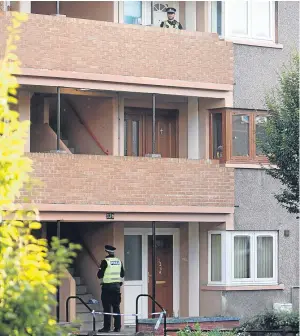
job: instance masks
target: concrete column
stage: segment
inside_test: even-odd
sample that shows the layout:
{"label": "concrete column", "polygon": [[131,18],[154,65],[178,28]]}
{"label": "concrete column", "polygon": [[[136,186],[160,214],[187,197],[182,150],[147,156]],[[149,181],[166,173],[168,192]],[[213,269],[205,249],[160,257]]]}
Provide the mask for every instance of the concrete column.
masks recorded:
{"label": "concrete column", "polygon": [[119,150],[118,152],[119,156],[124,156],[124,140],[125,142],[124,135],[124,97],[120,94],[119,93],[118,100],[118,123],[119,127],[118,134],[118,144]]}
{"label": "concrete column", "polygon": [[182,104],[179,109],[179,136],[179,157],[182,158],[187,158],[188,154],[188,119],[187,104]]}
{"label": "concrete column", "polygon": [[185,1],[185,29],[189,31],[196,31],[196,1]]}
{"label": "concrete column", "polygon": [[196,97],[188,97],[188,158],[191,159],[199,159],[199,115],[198,98]]}
{"label": "concrete column", "polygon": [[23,13],[31,13],[31,1],[11,1],[10,3],[12,12],[13,11],[17,11]]}
{"label": "concrete column", "polygon": [[204,160],[209,159],[209,115],[208,108],[206,105],[202,105],[200,99],[199,101],[199,152],[199,158]]}
{"label": "concrete column", "polygon": [[[31,93],[26,91],[19,91],[18,104],[18,110],[20,117],[20,121],[30,120],[30,105]],[[28,135],[26,143],[24,148],[25,152],[30,152],[30,128],[28,131]]]}
{"label": "concrete column", "polygon": [[199,223],[189,223],[188,228],[188,236],[189,246],[188,263],[189,267],[188,268],[189,292],[189,316],[199,316],[200,311],[200,253],[199,238],[200,240],[199,227]]}
{"label": "concrete column", "polygon": [[189,281],[187,281],[187,277],[189,273],[189,232],[188,234],[189,223],[181,223],[180,226],[180,309],[179,316],[185,317],[189,315],[189,295],[186,294],[189,292]]}

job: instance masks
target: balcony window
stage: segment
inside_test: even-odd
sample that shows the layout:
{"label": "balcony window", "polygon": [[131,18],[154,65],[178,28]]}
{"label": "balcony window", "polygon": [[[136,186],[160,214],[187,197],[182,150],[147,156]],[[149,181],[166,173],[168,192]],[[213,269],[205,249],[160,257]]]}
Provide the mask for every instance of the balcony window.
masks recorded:
{"label": "balcony window", "polygon": [[209,241],[208,247],[209,263],[208,272],[209,270],[209,285],[253,285],[255,284],[260,285],[265,284],[276,285],[278,281],[278,264],[277,260],[278,254],[278,233],[275,231],[254,231],[250,232],[240,231],[224,231],[220,232],[216,231],[210,231],[208,239]]}
{"label": "balcony window", "polygon": [[124,23],[129,24],[142,24],[142,1],[124,1]]}
{"label": "balcony window", "polygon": [[258,1],[250,0],[248,1],[212,1],[211,4],[210,16],[211,20],[211,31],[217,33],[225,38],[242,39],[273,41],[275,40],[275,1]]}
{"label": "balcony window", "polygon": [[263,154],[260,145],[265,141],[266,137],[264,125],[267,119],[267,113],[262,111],[261,112],[255,111],[244,112],[243,110],[233,109],[218,109],[211,111],[210,122],[210,158],[219,160],[222,162],[239,162],[252,163],[267,162],[266,158]]}

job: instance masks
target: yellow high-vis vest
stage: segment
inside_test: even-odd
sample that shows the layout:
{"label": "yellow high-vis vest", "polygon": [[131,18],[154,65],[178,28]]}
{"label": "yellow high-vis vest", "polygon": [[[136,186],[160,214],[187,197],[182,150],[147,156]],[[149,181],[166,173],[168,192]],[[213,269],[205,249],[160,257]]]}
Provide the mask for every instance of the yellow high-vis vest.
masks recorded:
{"label": "yellow high-vis vest", "polygon": [[179,21],[178,23],[175,19],[175,23],[176,24],[172,25],[168,22],[168,20],[164,21],[163,22],[163,27],[161,28],[170,28],[179,29]]}
{"label": "yellow high-vis vest", "polygon": [[122,267],[121,261],[117,258],[106,258],[107,266],[107,267],[105,270],[105,271],[102,283],[105,284],[113,283],[117,283],[121,281],[120,277],[121,269],[121,265]]}

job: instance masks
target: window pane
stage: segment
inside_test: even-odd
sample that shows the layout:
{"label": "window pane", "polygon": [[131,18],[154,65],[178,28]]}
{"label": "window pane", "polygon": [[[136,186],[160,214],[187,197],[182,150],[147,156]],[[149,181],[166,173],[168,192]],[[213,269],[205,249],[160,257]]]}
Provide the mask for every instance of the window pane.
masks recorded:
{"label": "window pane", "polygon": [[232,155],[235,156],[249,156],[249,116],[247,115],[233,115],[232,120]]}
{"label": "window pane", "polygon": [[212,1],[211,4],[211,31],[220,35],[222,35],[222,1]]}
{"label": "window pane", "polygon": [[124,1],[124,23],[129,24],[141,24],[142,22],[142,2],[140,1]]}
{"label": "window pane", "polygon": [[220,113],[213,113],[212,116],[213,140],[213,157],[214,159],[218,159],[222,158],[223,154],[222,132],[222,114]]}
{"label": "window pane", "polygon": [[251,277],[250,272],[250,237],[248,236],[234,236],[234,278],[238,279],[249,278]]}
{"label": "window pane", "polygon": [[265,122],[266,124],[267,117],[261,116],[256,116],[255,120],[256,132],[256,155],[261,155],[263,154],[260,147],[260,144],[264,142],[266,138],[266,134],[264,126]]}
{"label": "window pane", "polygon": [[228,7],[227,14],[228,12],[228,17],[225,18],[230,22],[227,22],[229,29],[229,34],[232,36],[248,36],[248,1],[226,1],[225,6]]}
{"label": "window pane", "polygon": [[270,15],[270,11],[271,5],[269,1],[253,1],[252,3],[251,1],[252,7],[252,37],[254,38],[271,40],[270,22],[271,18]]}
{"label": "window pane", "polygon": [[222,269],[221,262],[222,262],[221,255],[221,234],[212,234],[211,237],[211,281],[221,281],[222,279],[221,273]]}
{"label": "window pane", "polygon": [[132,156],[138,156],[139,154],[139,122],[137,121],[132,121]]}
{"label": "window pane", "polygon": [[264,236],[261,236],[257,237],[257,278],[273,278],[273,237]]}
{"label": "window pane", "polygon": [[126,281],[135,280],[142,280],[142,235],[125,235],[124,249],[124,254],[125,258],[124,262],[125,272],[126,272],[125,279]]}

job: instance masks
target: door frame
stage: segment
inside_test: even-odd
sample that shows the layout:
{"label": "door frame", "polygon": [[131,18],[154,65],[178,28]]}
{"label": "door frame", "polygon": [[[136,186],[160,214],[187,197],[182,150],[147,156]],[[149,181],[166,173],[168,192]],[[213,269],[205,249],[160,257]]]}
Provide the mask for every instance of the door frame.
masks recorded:
{"label": "door frame", "polygon": [[[175,316],[179,316],[180,310],[180,232],[179,228],[156,228],[156,235],[168,235],[173,236],[173,311]],[[148,236],[152,235],[152,228],[124,228],[124,235],[142,235],[142,271],[143,293],[148,294]],[[143,310],[145,313],[144,319],[148,317],[148,302],[143,299],[142,304]],[[123,299],[126,300],[126,297]]]}

